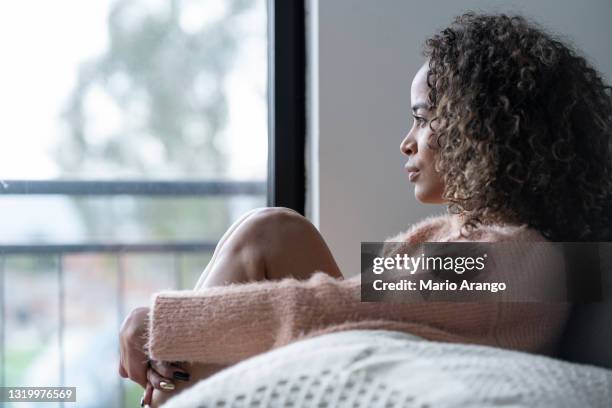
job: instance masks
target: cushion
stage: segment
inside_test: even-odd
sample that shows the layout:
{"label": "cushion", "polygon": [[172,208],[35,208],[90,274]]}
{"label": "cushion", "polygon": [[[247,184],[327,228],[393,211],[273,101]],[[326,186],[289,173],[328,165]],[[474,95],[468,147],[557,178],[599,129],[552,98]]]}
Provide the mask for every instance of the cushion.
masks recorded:
{"label": "cushion", "polygon": [[514,407],[576,407],[609,408],[612,400],[612,370],[572,363],[548,357],[490,347],[428,341],[409,334],[382,330],[355,330],[335,333],[304,339],[244,361],[220,372],[173,397],[164,404],[162,408],[213,407],[386,407]]}

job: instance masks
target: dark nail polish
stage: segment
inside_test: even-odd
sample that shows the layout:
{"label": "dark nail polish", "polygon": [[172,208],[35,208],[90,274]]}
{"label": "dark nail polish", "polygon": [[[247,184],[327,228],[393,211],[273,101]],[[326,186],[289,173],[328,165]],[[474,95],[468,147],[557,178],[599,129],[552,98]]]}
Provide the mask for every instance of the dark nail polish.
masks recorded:
{"label": "dark nail polish", "polygon": [[144,397],[145,396],[141,397],[140,404],[141,407],[144,407]]}
{"label": "dark nail polish", "polygon": [[190,377],[190,374],[188,373],[177,371],[176,370],[173,374],[173,378],[177,380],[188,381],[189,381]]}

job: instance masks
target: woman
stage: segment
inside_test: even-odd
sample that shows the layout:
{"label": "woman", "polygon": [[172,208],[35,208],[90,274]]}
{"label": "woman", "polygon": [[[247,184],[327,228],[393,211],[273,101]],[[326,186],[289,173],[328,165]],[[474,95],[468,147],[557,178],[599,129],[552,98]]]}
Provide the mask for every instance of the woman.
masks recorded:
{"label": "woman", "polygon": [[[424,220],[389,240],[413,243],[445,241],[603,241],[612,238],[612,99],[609,88],[591,66],[562,43],[522,18],[468,13],[455,19],[452,25],[430,38],[424,47],[427,61],[414,78],[410,92],[414,124],[400,146],[407,158],[406,169],[417,199],[424,203],[447,203],[450,213]],[[425,304],[360,303],[359,277],[344,279],[320,233],[303,217],[291,210],[272,208],[253,211],[234,224],[218,244],[215,254],[194,291],[168,291],[156,294],[150,308],[135,309],[122,326],[120,374],[146,387],[144,401],[157,407],[164,399],[221,368],[302,337],[355,328],[400,330],[434,340],[481,344],[539,353],[552,353],[569,313],[566,303],[451,303]],[[546,284],[558,279],[535,251],[522,253],[517,269]]]}

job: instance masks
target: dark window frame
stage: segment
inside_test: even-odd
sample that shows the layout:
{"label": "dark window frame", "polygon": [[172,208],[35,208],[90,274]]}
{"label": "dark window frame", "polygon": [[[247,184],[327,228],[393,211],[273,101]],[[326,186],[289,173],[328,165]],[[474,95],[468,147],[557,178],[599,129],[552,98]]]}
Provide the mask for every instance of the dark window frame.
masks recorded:
{"label": "dark window frame", "polygon": [[304,0],[268,0],[268,173],[268,205],[289,207],[304,215],[305,203],[305,186],[306,180],[305,167],[306,111],[306,32]]}

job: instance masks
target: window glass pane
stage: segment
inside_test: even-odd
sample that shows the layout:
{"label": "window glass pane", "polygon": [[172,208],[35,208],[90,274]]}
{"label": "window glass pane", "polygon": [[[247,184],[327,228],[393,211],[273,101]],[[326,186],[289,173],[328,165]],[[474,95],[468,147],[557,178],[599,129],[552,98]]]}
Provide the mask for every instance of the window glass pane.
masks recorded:
{"label": "window glass pane", "polygon": [[[0,385],[20,386],[55,385],[77,386],[79,407],[137,407],[143,389],[117,375],[119,325],[132,307],[148,305],[152,293],[161,289],[192,289],[211,257],[211,250],[230,224],[251,208],[264,206],[267,170],[267,17],[266,0],[56,0],[51,2],[24,0],[0,4],[0,47],[3,51],[0,72],[0,134],[4,135],[0,156],[0,193],[15,186],[14,180],[57,181],[82,181],[93,187],[96,181],[135,182],[135,192],[117,195],[66,195],[0,194],[0,272],[1,338]],[[230,193],[216,194],[214,188],[189,195],[142,194],[160,181],[175,183],[196,181],[200,186],[212,181],[229,186]]]}
{"label": "window glass pane", "polygon": [[0,48],[3,52],[0,80],[0,107],[4,113],[0,125],[0,133],[6,138],[0,153],[0,179],[140,179],[265,178],[267,143],[266,66],[266,10],[264,0],[133,0],[84,2],[77,0],[58,0],[51,2],[25,0],[4,3],[0,7]]}
{"label": "window glass pane", "polygon": [[214,241],[220,238],[232,221],[240,215],[252,208],[265,206],[265,196],[197,197],[169,197],[131,196],[127,195],[94,197],[38,196],[26,196],[0,196],[0,214],[12,214],[1,221],[0,245],[31,244],[70,244],[90,242],[127,243],[195,241],[203,240]]}

